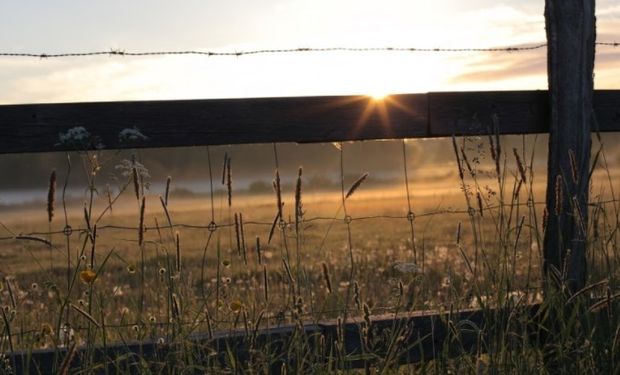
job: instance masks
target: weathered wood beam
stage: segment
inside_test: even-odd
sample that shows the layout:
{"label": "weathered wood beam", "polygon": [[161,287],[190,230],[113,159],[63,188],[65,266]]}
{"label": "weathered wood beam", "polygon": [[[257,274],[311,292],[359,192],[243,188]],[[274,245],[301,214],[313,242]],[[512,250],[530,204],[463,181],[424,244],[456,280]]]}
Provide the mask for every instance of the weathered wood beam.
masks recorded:
{"label": "weathered wood beam", "polygon": [[595,38],[595,0],[546,0],[545,14],[548,45],[549,120],[550,125],[547,196],[547,216],[544,240],[544,269],[547,274],[554,268],[564,275],[573,291],[583,288],[586,282],[586,243],[588,223],[588,201],[591,140],[594,118],[600,115],[592,110],[596,104],[593,98],[593,78]]}
{"label": "weathered wood beam", "polygon": [[[365,96],[195,100],[6,105],[0,105],[0,153],[40,152],[74,150],[94,147],[99,143],[107,149],[283,142],[318,142],[435,137],[486,133],[489,129],[492,115],[498,116],[501,134],[545,133],[549,128],[548,97],[545,91],[495,92],[457,92],[393,95],[383,101],[377,101]],[[596,92],[594,100],[600,131],[620,131],[620,90]],[[59,135],[74,127],[83,127],[92,137],[84,141],[59,144]],[[119,137],[120,131],[135,128],[149,138],[143,141],[122,141]]]}
{"label": "weathered wood beam", "polygon": [[[452,313],[421,312],[371,317],[371,333],[377,340],[364,341],[363,329],[365,322],[361,319],[352,319],[343,326],[341,335],[336,321],[331,320],[303,325],[289,325],[247,333],[243,330],[216,332],[211,339],[206,333],[190,335],[184,343],[184,351],[196,357],[197,362],[206,367],[209,362],[226,366],[229,359],[226,354],[231,352],[238,364],[246,364],[252,360],[252,354],[258,348],[270,373],[279,373],[284,363],[290,369],[298,368],[302,373],[310,357],[314,363],[327,364],[330,358],[334,362],[339,355],[343,368],[360,368],[375,364],[377,358],[385,358],[389,350],[395,363],[415,363],[437,359],[442,356],[452,357],[486,350],[485,342],[490,338],[492,327],[504,327],[514,310],[506,309],[456,311]],[[147,360],[151,371],[159,373],[169,365],[170,355],[179,349],[178,345],[161,344],[155,341],[119,343],[91,349],[96,363],[102,364],[101,373],[134,373],[143,369],[143,360]],[[67,348],[56,350],[37,350],[7,354],[17,373],[44,373],[53,372],[67,355]],[[306,363],[302,365],[291,350],[298,338],[303,339],[307,355],[314,355],[305,359]],[[78,369],[88,363],[86,348],[80,348],[72,359],[71,368]],[[534,316],[538,310],[538,305],[522,306],[524,313]]]}

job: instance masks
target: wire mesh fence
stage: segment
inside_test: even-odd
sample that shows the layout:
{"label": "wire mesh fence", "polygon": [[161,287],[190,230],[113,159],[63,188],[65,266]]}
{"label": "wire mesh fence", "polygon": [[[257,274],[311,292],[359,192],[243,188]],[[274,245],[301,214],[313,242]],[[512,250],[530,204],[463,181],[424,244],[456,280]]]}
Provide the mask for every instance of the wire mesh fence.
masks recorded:
{"label": "wire mesh fence", "polygon": [[[48,226],[48,230],[27,230],[31,225],[3,223],[2,247],[15,259],[13,273],[4,266],[2,300],[7,321],[20,328],[4,335],[3,345],[50,345],[74,335],[85,341],[96,327],[114,339],[168,337],[174,333],[234,329],[255,325],[276,326],[292,322],[337,318],[430,309],[465,308],[495,305],[508,298],[523,304],[541,300],[540,242],[544,224],[544,204],[540,199],[543,185],[536,175],[545,168],[537,164],[535,142],[468,137],[443,141],[439,149],[448,150],[444,167],[451,172],[444,182],[453,190],[448,198],[437,198],[442,194],[422,194],[420,186],[426,183],[412,176],[411,142],[403,140],[389,144],[400,154],[400,166],[390,165],[396,176],[388,185],[366,173],[347,173],[347,150],[353,143],[329,145],[325,151],[333,153],[334,189],[309,192],[304,183],[308,169],[283,168],[278,144],[272,146],[274,176],[272,191],[250,194],[233,181],[235,154],[225,148],[205,148],[206,193],[188,200],[183,209],[170,178],[158,193],[148,185],[148,161],[136,156],[123,160],[117,189],[102,189],[96,182],[104,160],[113,163],[102,151],[84,151],[77,155],[87,181],[80,203],[67,198],[68,181],[76,179],[75,154],[61,181],[60,167],[49,180],[47,211],[41,206],[37,226]],[[588,231],[599,232],[592,241],[593,250],[590,262],[603,276],[616,262],[614,214],[620,205],[613,192],[616,168],[600,161],[591,170],[601,193],[594,195],[591,204],[594,219]],[[293,175],[281,175],[285,169]]]}

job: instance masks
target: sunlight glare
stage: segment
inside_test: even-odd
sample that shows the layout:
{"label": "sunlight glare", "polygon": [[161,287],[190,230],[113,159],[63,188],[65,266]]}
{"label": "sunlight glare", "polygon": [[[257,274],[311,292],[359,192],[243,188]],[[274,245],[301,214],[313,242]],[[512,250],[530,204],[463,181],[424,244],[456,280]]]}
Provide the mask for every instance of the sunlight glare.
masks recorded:
{"label": "sunlight glare", "polygon": [[370,93],[368,96],[372,98],[373,100],[377,101],[381,101],[385,99],[385,98],[389,96],[389,94],[385,92],[378,91],[376,92]]}

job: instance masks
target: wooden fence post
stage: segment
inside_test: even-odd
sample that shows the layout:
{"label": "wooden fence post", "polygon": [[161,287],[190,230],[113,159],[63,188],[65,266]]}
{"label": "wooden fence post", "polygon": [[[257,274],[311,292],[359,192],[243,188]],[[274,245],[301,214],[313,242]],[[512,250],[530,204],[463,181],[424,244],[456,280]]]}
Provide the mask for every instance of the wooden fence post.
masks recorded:
{"label": "wooden fence post", "polygon": [[589,168],[591,147],[591,131],[593,119],[593,75],[595,36],[595,0],[546,0],[545,15],[548,46],[548,74],[550,117],[546,226],[544,237],[544,272],[548,277],[555,267],[568,281],[570,288],[574,291],[586,286],[586,246],[588,215]]}

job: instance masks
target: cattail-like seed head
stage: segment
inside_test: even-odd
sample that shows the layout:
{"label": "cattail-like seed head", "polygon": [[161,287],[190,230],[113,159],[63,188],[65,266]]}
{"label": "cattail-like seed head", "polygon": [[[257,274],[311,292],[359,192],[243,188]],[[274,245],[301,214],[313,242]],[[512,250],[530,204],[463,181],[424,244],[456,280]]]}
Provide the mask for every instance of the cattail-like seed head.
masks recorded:
{"label": "cattail-like seed head", "polygon": [[492,116],[493,128],[495,129],[493,129],[495,136],[496,158],[496,162],[499,163],[499,161],[501,154],[501,145],[499,137],[500,131],[499,117],[497,114],[493,114]]}
{"label": "cattail-like seed head", "polygon": [[56,172],[54,169],[51,173],[49,182],[48,191],[47,204],[48,222],[51,223],[54,215],[55,202],[56,180]]}
{"label": "cattail-like seed head", "polygon": [[513,148],[513,153],[515,157],[517,165],[521,178],[523,182],[527,182],[525,166],[524,165],[516,148]]}
{"label": "cattail-like seed head", "polygon": [[279,222],[281,218],[280,214],[281,213],[277,212],[272,224],[272,226],[271,226],[268,238],[268,243],[269,245],[271,241],[275,232],[275,229]]}
{"label": "cattail-like seed head", "polygon": [[366,179],[370,173],[366,172],[355,181],[351,186],[347,192],[345,196],[345,199],[349,198],[350,196],[354,194],[354,193]]}
{"label": "cattail-like seed head", "polygon": [[244,263],[246,266],[247,264],[247,256],[245,240],[244,227],[243,217],[242,213],[239,213],[239,226],[240,230],[241,246]]}
{"label": "cattail-like seed head", "polygon": [[231,207],[232,205],[232,182],[231,163],[231,159],[232,158],[228,157],[226,165],[227,176],[226,179],[227,190],[228,198],[228,206]]}
{"label": "cattail-like seed head", "polygon": [[257,235],[256,240],[256,249],[258,264],[261,265],[262,265],[262,257],[261,248],[260,239]]}
{"label": "cattail-like seed head", "polygon": [[134,165],[132,168],[132,181],[133,179],[134,192],[137,200],[139,201],[140,199],[140,193],[139,178],[137,169],[134,163]]}
{"label": "cattail-like seed head", "polygon": [[165,191],[164,200],[166,207],[168,204],[169,195],[171,180],[171,176],[168,176],[166,182],[166,186]]}
{"label": "cattail-like seed head", "polygon": [[303,172],[302,167],[299,167],[297,180],[295,192],[295,221],[296,231],[299,232],[299,223],[303,217],[303,207],[301,198],[302,194],[302,174]]}
{"label": "cattail-like seed head", "polygon": [[[501,145],[499,135],[499,118],[497,114],[493,114],[491,117],[493,125],[493,131],[495,138],[495,142],[492,142],[494,147],[492,151],[492,156],[494,153],[495,168],[498,181],[501,179],[500,167],[501,149]],[[491,140],[491,135],[489,135],[489,136]]]}
{"label": "cattail-like seed head", "polygon": [[323,274],[327,289],[330,294],[332,293],[332,287],[330,277],[329,270],[326,263],[323,262],[322,265]]}

